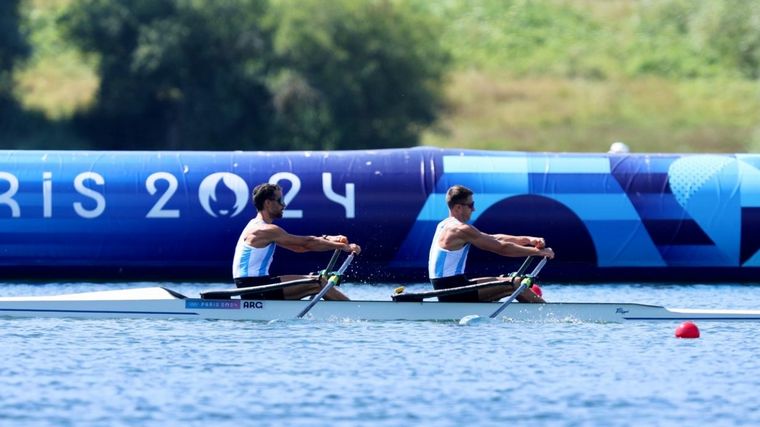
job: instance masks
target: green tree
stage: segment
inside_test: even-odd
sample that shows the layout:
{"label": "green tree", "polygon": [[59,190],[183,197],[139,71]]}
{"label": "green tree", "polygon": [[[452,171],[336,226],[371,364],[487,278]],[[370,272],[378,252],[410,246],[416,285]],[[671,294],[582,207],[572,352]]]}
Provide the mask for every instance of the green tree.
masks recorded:
{"label": "green tree", "polygon": [[15,126],[19,116],[20,110],[12,92],[13,86],[12,72],[17,63],[30,55],[30,48],[24,35],[20,30],[19,0],[2,0],[0,4],[0,131],[5,133]]}
{"label": "green tree", "polygon": [[441,88],[448,57],[437,43],[435,25],[423,15],[391,1],[279,1],[271,6],[264,0],[231,0],[212,2],[197,0],[77,0],[63,20],[69,36],[84,50],[99,54],[101,83],[95,107],[81,116],[78,121],[105,148],[146,148],[293,149],[372,148],[416,145],[420,130],[433,123],[443,103]]}
{"label": "green tree", "polygon": [[405,2],[335,0],[327,2],[316,0],[285,0],[276,3],[271,16],[277,24],[274,34],[274,47],[280,70],[271,80],[277,115],[275,141],[278,146],[290,148],[363,148],[415,146],[423,128],[433,123],[444,104],[441,89],[450,59],[439,43],[439,23],[407,6]]}
{"label": "green tree", "polygon": [[266,86],[266,74],[271,61],[269,36],[260,23],[268,5],[265,0],[233,0],[209,2],[194,0],[133,0],[116,2],[109,0],[78,0],[63,19],[70,37],[85,51],[97,53],[100,58],[99,73],[101,80],[95,108],[79,117],[79,123],[104,148],[234,149],[244,147],[266,146],[273,118],[269,91]]}

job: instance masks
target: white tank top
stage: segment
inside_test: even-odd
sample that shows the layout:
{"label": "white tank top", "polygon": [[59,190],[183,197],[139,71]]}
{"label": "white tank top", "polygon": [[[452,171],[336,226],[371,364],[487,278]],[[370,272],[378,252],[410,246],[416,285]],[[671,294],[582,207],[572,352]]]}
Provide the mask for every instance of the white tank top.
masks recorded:
{"label": "white tank top", "polygon": [[237,243],[233,260],[232,271],[233,278],[254,277],[268,276],[276,244],[273,242],[262,248],[256,248],[247,244],[244,239],[250,229],[262,223],[260,220],[254,219],[249,222],[242,232]]}
{"label": "white tank top", "polygon": [[453,251],[444,249],[439,246],[440,235],[447,226],[448,226],[462,223],[455,218],[449,217],[440,222],[437,227],[430,247],[428,268],[430,279],[447,277],[464,274],[465,266],[468,252],[470,247],[470,243],[465,244],[462,248]]}

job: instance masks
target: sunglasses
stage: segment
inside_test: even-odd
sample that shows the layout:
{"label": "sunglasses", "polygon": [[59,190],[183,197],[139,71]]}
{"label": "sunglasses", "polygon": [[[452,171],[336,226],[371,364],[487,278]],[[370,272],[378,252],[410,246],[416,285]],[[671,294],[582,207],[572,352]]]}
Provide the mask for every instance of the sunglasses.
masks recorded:
{"label": "sunglasses", "polygon": [[473,202],[467,203],[457,203],[460,205],[466,206],[470,208],[472,210],[474,210],[475,206],[474,200]]}
{"label": "sunglasses", "polygon": [[275,199],[268,199],[277,202],[279,204],[284,207],[285,206],[286,206],[284,202],[282,197]]}

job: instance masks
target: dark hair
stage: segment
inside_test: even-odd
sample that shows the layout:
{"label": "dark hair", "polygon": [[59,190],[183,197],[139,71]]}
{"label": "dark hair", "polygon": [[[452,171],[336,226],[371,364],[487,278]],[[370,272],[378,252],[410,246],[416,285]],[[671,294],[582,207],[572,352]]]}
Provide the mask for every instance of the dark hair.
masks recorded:
{"label": "dark hair", "polygon": [[253,189],[252,193],[252,197],[254,205],[257,211],[261,211],[263,208],[266,200],[273,200],[277,191],[283,191],[279,185],[267,183],[263,183],[258,185]]}
{"label": "dark hair", "polygon": [[453,208],[454,205],[464,203],[466,199],[473,195],[473,191],[461,185],[454,185],[447,190],[446,197],[446,202],[449,208]]}

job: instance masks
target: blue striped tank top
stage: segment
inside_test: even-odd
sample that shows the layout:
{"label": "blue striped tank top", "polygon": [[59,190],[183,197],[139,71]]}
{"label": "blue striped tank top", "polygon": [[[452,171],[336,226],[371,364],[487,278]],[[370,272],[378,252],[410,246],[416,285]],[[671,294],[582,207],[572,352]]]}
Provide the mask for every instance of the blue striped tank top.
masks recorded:
{"label": "blue striped tank top", "polygon": [[470,243],[465,244],[463,247],[457,250],[447,250],[440,247],[439,244],[440,235],[447,226],[461,223],[455,218],[449,217],[439,223],[432,241],[429,254],[429,262],[428,267],[430,279],[447,277],[464,274],[465,266],[467,257],[470,247]]}
{"label": "blue striped tank top", "polygon": [[273,242],[262,248],[256,248],[245,243],[245,237],[249,232],[250,229],[262,223],[260,220],[254,219],[249,222],[242,232],[237,243],[233,260],[232,270],[233,278],[254,277],[268,276],[276,244]]}

